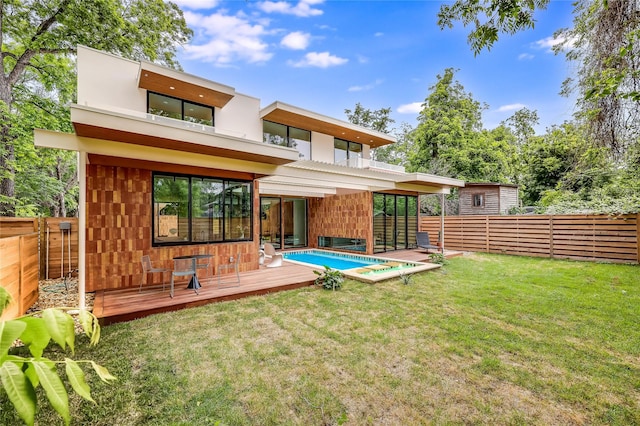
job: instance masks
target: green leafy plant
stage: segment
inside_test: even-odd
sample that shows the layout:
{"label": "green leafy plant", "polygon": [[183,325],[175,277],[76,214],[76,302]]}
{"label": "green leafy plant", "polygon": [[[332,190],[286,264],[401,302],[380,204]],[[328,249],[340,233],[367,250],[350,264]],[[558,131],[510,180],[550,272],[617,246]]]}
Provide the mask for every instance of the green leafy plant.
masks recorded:
{"label": "green leafy plant", "polygon": [[[94,403],[81,364],[90,364],[101,380],[107,383],[117,379],[105,368],[90,360],[74,360],[66,357],[62,360],[52,360],[42,356],[52,340],[64,350],[68,347],[73,354],[75,345],[75,327],[73,318],[64,311],[77,308],[51,308],[12,320],[0,321],[0,379],[9,399],[24,422],[28,425],[34,425],[37,400],[35,389],[41,385],[47,398],[52,406],[64,420],[67,426],[70,422],[70,415],[68,395],[57,369],[57,365],[64,365],[68,381],[75,392],[83,398]],[[97,318],[91,313],[85,310],[79,310],[79,321],[92,346],[98,343],[100,336],[100,328]],[[30,358],[11,354],[11,348],[18,339],[30,350]],[[11,297],[4,287],[0,287],[0,315],[11,301]]]}
{"label": "green leafy plant", "polygon": [[432,253],[430,254],[429,255],[430,263],[445,265],[447,262],[446,258],[443,253]]}
{"label": "green leafy plant", "polygon": [[331,268],[325,265],[325,270],[321,272],[314,270],[314,273],[319,276],[314,282],[315,285],[321,286],[325,289],[332,290],[340,289],[344,280],[344,276],[341,271]]}
{"label": "green leafy plant", "polygon": [[412,280],[412,275],[408,274],[404,272],[400,272],[399,276],[401,280],[404,285],[408,285],[411,284]]}

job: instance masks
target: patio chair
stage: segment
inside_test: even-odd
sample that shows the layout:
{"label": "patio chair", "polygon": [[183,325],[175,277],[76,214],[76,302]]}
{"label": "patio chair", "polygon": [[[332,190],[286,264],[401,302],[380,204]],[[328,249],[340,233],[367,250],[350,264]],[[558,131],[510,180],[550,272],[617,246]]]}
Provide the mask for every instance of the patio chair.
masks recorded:
{"label": "patio chair", "polygon": [[197,283],[196,266],[196,258],[189,258],[179,259],[175,258],[174,261],[174,268],[171,275],[170,290],[170,297],[173,298],[174,296],[174,277],[192,277],[190,278],[194,283],[193,288],[196,294],[199,294],[198,291],[199,284]]}
{"label": "patio chair", "polygon": [[211,257],[203,256],[200,256],[196,257],[196,270],[199,269],[204,269],[206,272],[206,277],[208,281],[211,276],[210,263],[210,261]]}
{"label": "patio chair", "polygon": [[[229,263],[220,264],[217,271],[218,283],[219,285],[223,283],[237,283],[237,286],[239,286],[240,280],[239,271],[239,267],[241,256],[241,254],[237,254],[236,256],[231,258],[231,262]],[[222,280],[223,271],[228,273],[235,272],[236,280],[234,281]]]}
{"label": "patio chair", "polygon": [[[140,283],[139,292],[141,292],[142,286],[144,282],[146,285],[147,278],[148,273],[161,273],[163,281],[163,292],[165,288],[165,273],[170,271],[170,269],[153,267],[149,255],[144,255],[141,259],[142,266],[143,272],[143,277]],[[66,280],[65,283],[66,286]]]}
{"label": "patio chair", "polygon": [[265,266],[269,267],[278,267],[282,266],[283,257],[281,253],[277,253],[274,247],[271,243],[264,243],[264,253],[265,257],[271,259],[270,263]]}
{"label": "patio chair", "polygon": [[416,235],[416,240],[418,248],[420,248],[425,249],[428,253],[429,251],[430,250],[434,250],[439,251],[440,247],[431,244],[430,242],[429,233],[427,232],[417,232]]}

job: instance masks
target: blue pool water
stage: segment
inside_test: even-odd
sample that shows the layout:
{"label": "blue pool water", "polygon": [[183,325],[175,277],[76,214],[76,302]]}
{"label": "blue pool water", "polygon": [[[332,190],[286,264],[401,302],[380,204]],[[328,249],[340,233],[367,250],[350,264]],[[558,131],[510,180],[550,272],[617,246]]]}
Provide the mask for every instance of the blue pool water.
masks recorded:
{"label": "blue pool water", "polygon": [[382,263],[374,259],[361,256],[315,250],[307,250],[307,251],[283,253],[285,259],[313,265],[321,267],[323,266],[327,266],[333,269],[344,270]]}

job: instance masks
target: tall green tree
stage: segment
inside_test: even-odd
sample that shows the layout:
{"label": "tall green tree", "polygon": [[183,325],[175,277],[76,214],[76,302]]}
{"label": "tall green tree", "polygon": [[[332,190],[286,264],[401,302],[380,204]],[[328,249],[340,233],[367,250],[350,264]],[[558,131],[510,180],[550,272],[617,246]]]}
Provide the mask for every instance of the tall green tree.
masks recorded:
{"label": "tall green tree", "polygon": [[[158,0],[12,0],[0,2],[0,41],[3,70],[0,74],[0,215],[11,216],[16,215],[16,144],[26,140],[21,133],[26,126],[17,126],[16,123],[24,123],[42,98],[61,106],[72,100],[75,92],[74,75],[74,61],[77,45],[81,44],[118,54],[133,59],[145,59],[173,67],[178,67],[175,57],[176,47],[188,41],[192,34],[185,21],[182,12],[175,4]],[[43,114],[55,112],[50,110]]]}
{"label": "tall green tree", "polygon": [[613,158],[619,161],[623,158],[627,149],[638,142],[640,133],[640,0],[582,0],[575,2],[574,28],[561,30],[559,34],[566,42],[562,45],[557,46],[557,51],[565,51],[567,59],[577,65],[577,72],[575,78],[566,79],[563,88],[564,93],[573,92],[577,94],[579,117],[587,123],[588,135],[595,144],[609,149]]}
{"label": "tall green tree", "polygon": [[481,115],[486,106],[475,100],[470,93],[467,93],[461,83],[455,79],[455,69],[447,68],[442,75],[437,75],[437,82],[429,88],[431,92],[426,99],[418,118],[418,125],[414,133],[414,147],[409,159],[409,170],[434,173],[452,176],[456,175],[455,170],[451,170],[444,160],[454,155],[453,151],[458,150],[467,145],[475,138],[482,128]]}

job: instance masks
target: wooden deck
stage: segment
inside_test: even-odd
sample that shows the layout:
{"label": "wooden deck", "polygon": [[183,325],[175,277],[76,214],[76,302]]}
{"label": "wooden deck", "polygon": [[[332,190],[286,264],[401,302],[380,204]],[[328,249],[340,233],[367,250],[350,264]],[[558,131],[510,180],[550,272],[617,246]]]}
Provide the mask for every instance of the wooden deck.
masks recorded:
{"label": "wooden deck", "polygon": [[[154,314],[258,295],[304,287],[312,285],[317,276],[313,272],[314,268],[283,261],[283,267],[269,268],[262,266],[261,269],[240,273],[240,284],[223,282],[219,287],[215,275],[209,280],[200,278],[202,286],[197,294],[192,290],[186,288],[186,282],[176,283],[174,298],[170,298],[168,284],[163,292],[162,286],[144,287],[140,293],[137,287],[119,290],[96,291],[93,312],[100,320],[103,325],[132,320]],[[423,262],[428,261],[428,254],[420,250],[405,250],[380,254],[378,256],[401,260]],[[453,256],[458,253],[448,252],[447,257]]]}

